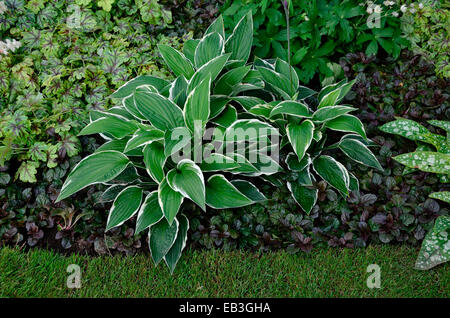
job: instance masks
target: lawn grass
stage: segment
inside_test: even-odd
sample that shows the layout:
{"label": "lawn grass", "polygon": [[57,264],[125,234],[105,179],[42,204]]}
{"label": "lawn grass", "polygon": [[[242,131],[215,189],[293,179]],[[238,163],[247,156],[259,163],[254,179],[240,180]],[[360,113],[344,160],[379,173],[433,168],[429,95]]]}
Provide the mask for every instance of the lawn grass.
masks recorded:
{"label": "lawn grass", "polygon": [[[172,276],[163,263],[156,268],[149,257],[145,255],[126,257],[118,255],[113,257],[63,256],[51,251],[39,250],[23,251],[6,247],[0,249],[0,297],[7,297],[450,297],[450,264],[444,264],[428,271],[420,271],[413,269],[418,249],[402,246],[372,246],[365,249],[317,249],[308,254],[302,253],[291,255],[284,252],[259,254],[247,252],[199,251],[187,250],[184,254]],[[66,287],[67,274],[66,269],[69,264],[78,264],[81,268],[81,289],[70,289]],[[369,289],[366,284],[367,277],[371,274],[366,272],[367,265],[377,263],[381,268],[381,289]]]}

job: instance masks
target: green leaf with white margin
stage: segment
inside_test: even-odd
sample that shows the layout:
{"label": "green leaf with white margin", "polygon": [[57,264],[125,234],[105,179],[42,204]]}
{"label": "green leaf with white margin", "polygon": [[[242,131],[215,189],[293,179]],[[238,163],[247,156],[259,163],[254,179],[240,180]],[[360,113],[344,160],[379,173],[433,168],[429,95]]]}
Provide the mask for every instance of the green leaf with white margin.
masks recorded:
{"label": "green leaf with white margin", "polygon": [[224,47],[224,40],[220,34],[216,32],[211,33],[207,34],[201,39],[196,48],[194,58],[196,68],[199,68],[211,60],[219,56],[223,53]]}
{"label": "green leaf with white margin", "polygon": [[167,182],[172,189],[182,194],[184,197],[189,199],[196,203],[202,210],[206,211],[205,200],[205,184],[203,174],[200,168],[191,160],[187,159],[184,159],[177,163],[177,167],[169,171],[166,176]]}
{"label": "green leaf with white margin", "polygon": [[62,187],[62,188],[56,202],[58,202],[66,198],[84,188],[90,185],[100,183],[107,182],[113,179],[121,173],[127,167],[130,162],[126,156],[117,151],[101,151],[88,156],[80,161],[74,168],[68,176]]}
{"label": "green leaf with white margin", "polygon": [[231,184],[236,187],[239,191],[254,202],[262,202],[267,200],[267,198],[260,192],[258,188],[251,183],[245,180],[242,180],[236,179],[231,181]]}
{"label": "green leaf with white margin", "polygon": [[429,197],[432,198],[444,201],[445,202],[450,203],[450,191],[442,191],[440,192],[435,192],[430,194]]}
{"label": "green leaf with white margin", "polygon": [[193,65],[195,64],[194,59],[195,55],[195,51],[197,46],[200,41],[199,39],[190,39],[186,41],[183,46],[183,52],[186,58],[190,59],[189,60],[192,64]]}
{"label": "green leaf with white margin", "polygon": [[126,110],[128,112],[135,118],[139,120],[146,120],[146,118],[140,113],[135,104],[133,94],[122,99],[122,104],[123,106]]}
{"label": "green leaf with white margin", "polygon": [[210,97],[209,92],[211,83],[211,79],[208,74],[205,79],[200,82],[189,94],[186,100],[183,112],[184,116],[184,122],[191,132],[194,132],[195,126],[195,121],[201,121],[201,131],[203,131],[205,127],[209,117],[210,111]]}
{"label": "green leaf with white margin", "polygon": [[300,125],[296,124],[289,124],[286,129],[287,131],[287,135],[295,153],[296,153],[299,161],[301,161],[312,142],[314,129],[314,124],[309,120],[304,120]]}
{"label": "green leaf with white margin", "polygon": [[153,141],[146,145],[143,150],[144,159],[144,163],[146,167],[147,172],[152,179],[157,183],[161,183],[164,178],[164,173],[163,169],[166,158],[164,151],[164,147],[161,143],[157,141]]}
{"label": "green leaf with white margin", "polygon": [[270,117],[273,117],[279,114],[286,114],[291,115],[302,118],[309,118],[311,117],[311,113],[307,105],[304,104],[299,102],[293,101],[283,101],[277,105],[273,108],[270,114]]}
{"label": "green leaf with white margin", "polygon": [[184,148],[189,145],[188,150],[190,153],[190,144],[192,136],[188,128],[184,127],[178,127],[173,129],[166,131],[164,138],[164,153],[166,158],[170,157],[170,156]]}
{"label": "green leaf with white margin", "polygon": [[307,215],[309,215],[312,209],[317,201],[318,193],[318,189],[313,188],[302,185],[296,181],[292,182],[287,182],[287,186],[291,194],[294,199],[300,206],[304,210]]}
{"label": "green leaf with white margin", "polygon": [[147,196],[139,211],[136,222],[135,235],[139,234],[141,232],[154,224],[158,222],[164,217],[158,200],[158,191],[155,190],[147,195]]}
{"label": "green leaf with white margin", "polygon": [[418,169],[422,171],[435,173],[450,174],[450,155],[442,153],[437,152],[425,151],[417,151],[413,152],[404,154],[393,157],[393,159],[402,164],[410,168],[414,168]]}
{"label": "green leaf with white margin", "polygon": [[166,219],[169,223],[171,225],[177,214],[184,199],[182,194],[174,190],[169,185],[165,177],[160,184],[158,190],[158,198],[159,204],[161,208]]}
{"label": "green leaf with white margin", "polygon": [[356,79],[353,80],[340,86],[340,94],[336,102],[337,103],[338,103],[344,99],[344,98],[349,92],[355,83],[356,81]]}
{"label": "green leaf with white margin", "polygon": [[226,129],[224,137],[227,142],[236,141],[236,142],[250,140],[256,140],[265,137],[273,135],[279,135],[278,131],[274,127],[267,123],[256,119],[241,119],[236,121]]}
{"label": "green leaf with white margin", "polygon": [[358,192],[359,190],[359,182],[357,178],[351,173],[349,172],[350,181],[349,185],[349,189],[352,191],[354,191]]}
{"label": "green leaf with white margin", "polygon": [[164,257],[164,259],[172,274],[177,263],[181,256],[182,252],[186,245],[187,238],[187,234],[189,227],[189,222],[185,215],[181,215],[176,219],[179,223],[178,227],[178,231],[176,239],[174,243],[170,249]]}
{"label": "green leaf with white margin", "polygon": [[327,94],[321,99],[319,103],[318,108],[319,109],[323,107],[330,106],[335,106],[337,102],[341,92],[339,88],[337,89],[332,91]]}
{"label": "green leaf with white margin", "polygon": [[137,88],[134,94],[134,98],[136,106],[141,113],[154,127],[163,131],[177,127],[181,127],[184,126],[183,113],[181,109],[173,102],[165,97],[156,93],[150,92],[142,88]]}
{"label": "green leaf with white margin", "polygon": [[147,130],[143,129],[139,129],[133,136],[133,137],[129,139],[123,151],[125,153],[154,141],[162,140],[164,137],[164,132],[161,131],[157,129],[151,129]]}
{"label": "green leaf with white margin", "polygon": [[215,32],[219,33],[222,37],[224,40],[225,38],[224,23],[222,15],[218,15],[220,16],[215,20],[210,25],[207,29],[204,34],[206,35],[210,33]]}
{"label": "green leaf with white margin", "polygon": [[210,81],[213,82],[222,70],[229,58],[230,54],[224,54],[213,59],[199,68],[192,77],[189,82],[188,88],[188,92],[190,92],[196,87],[205,79],[210,75]]}
{"label": "green leaf with white margin", "polygon": [[264,67],[258,67],[257,69],[266,83],[270,84],[284,99],[288,100],[292,99],[291,98],[295,93],[295,92],[290,85],[289,80],[286,76],[271,69]]}
{"label": "green leaf with white margin", "polygon": [[317,174],[329,184],[344,194],[349,195],[350,177],[346,168],[340,163],[331,157],[329,156],[323,155],[313,160],[313,167]]}
{"label": "green leaf with white margin", "polygon": [[141,204],[143,190],[136,186],[129,186],[120,192],[114,201],[114,202],[109,213],[105,232],[113,228],[121,225],[130,218],[138,211]]}
{"label": "green leaf with white margin", "polygon": [[170,225],[164,217],[159,222],[151,226],[149,232],[149,246],[152,258],[156,266],[161,261],[168,252],[173,245],[176,239],[178,232],[179,223],[177,219]]}
{"label": "green leaf with white margin", "polygon": [[344,106],[338,105],[336,106],[328,106],[320,108],[315,112],[314,113],[312,117],[312,120],[316,122],[325,122],[331,120],[340,116],[356,110],[357,109],[349,106]]}
{"label": "green leaf with white margin", "polygon": [[226,40],[225,47],[225,52],[231,53],[230,60],[236,61],[240,61],[239,64],[243,65],[247,62],[249,58],[252,45],[253,37],[253,25],[252,14],[251,10],[245,15],[241,19],[235,27],[230,37]]}
{"label": "green leaf with white margin", "polygon": [[237,119],[237,111],[235,107],[230,105],[228,105],[222,113],[214,118],[214,119],[209,120],[212,122],[216,124],[225,128],[226,128],[232,125]]}
{"label": "green leaf with white margin", "polygon": [[230,70],[220,77],[216,84],[214,88],[214,95],[230,95],[233,91],[234,86],[241,83],[243,79],[248,73],[251,67],[249,64],[248,66],[241,66]]}
{"label": "green leaf with white margin", "polygon": [[249,205],[254,203],[253,201],[242,193],[231,183],[222,175],[213,175],[207,180],[206,185],[206,204],[211,207],[215,209],[235,208]]}
{"label": "green leaf with white margin", "polygon": [[123,98],[129,96],[134,93],[135,89],[140,86],[145,85],[150,85],[156,88],[160,92],[165,87],[171,83],[163,79],[153,76],[147,75],[143,75],[135,78],[122,85],[118,90],[111,95],[112,98]]}
{"label": "green leaf with white margin", "polygon": [[383,171],[383,169],[374,154],[361,142],[355,139],[346,138],[340,141],[338,146],[344,154],[346,154],[348,157],[361,164]]}
{"label": "green leaf with white margin", "polygon": [[285,61],[279,58],[277,58],[275,62],[275,71],[284,75],[289,79],[289,86],[290,84],[292,90],[297,91],[299,87],[299,79],[297,74],[294,68],[291,66]]}
{"label": "green leaf with white margin", "polygon": [[450,227],[450,216],[439,216],[435,222],[434,228],[428,232],[424,240],[415,265],[415,269],[427,270],[439,264],[446,262],[450,260],[450,241],[449,237]]}
{"label": "green leaf with white margin", "polygon": [[211,153],[205,156],[206,155],[204,155],[202,163],[200,165],[201,170],[204,172],[222,171],[227,170],[234,169],[240,167],[240,165],[231,158],[219,153]]}
{"label": "green leaf with white margin", "polygon": [[263,104],[265,103],[264,100],[261,99],[257,97],[251,96],[235,96],[230,99],[237,102],[247,111],[248,111],[253,107],[259,104]]}
{"label": "green leaf with white margin", "polygon": [[138,127],[136,123],[125,119],[114,116],[100,118],[92,122],[83,128],[77,136],[89,135],[99,133],[106,133],[111,135],[115,138],[120,139],[126,136],[134,134]]}
{"label": "green leaf with white margin", "polygon": [[163,44],[158,44],[158,48],[163,58],[166,63],[176,76],[182,75],[189,80],[193,75],[195,71],[190,61],[182,53],[171,47]]}
{"label": "green leaf with white margin", "polygon": [[325,123],[325,126],[333,130],[347,132],[353,132],[358,134],[365,139],[367,139],[367,137],[362,122],[356,117],[352,115],[346,114],[340,116]]}
{"label": "green leaf with white margin", "polygon": [[179,106],[181,108],[183,108],[186,100],[187,96],[188,81],[186,80],[184,76],[179,76],[172,84],[169,90],[169,99]]}
{"label": "green leaf with white margin", "polygon": [[285,161],[287,166],[289,170],[294,171],[301,171],[307,167],[312,162],[308,154],[305,154],[301,161],[299,161],[297,155],[293,153],[289,153],[287,156]]}

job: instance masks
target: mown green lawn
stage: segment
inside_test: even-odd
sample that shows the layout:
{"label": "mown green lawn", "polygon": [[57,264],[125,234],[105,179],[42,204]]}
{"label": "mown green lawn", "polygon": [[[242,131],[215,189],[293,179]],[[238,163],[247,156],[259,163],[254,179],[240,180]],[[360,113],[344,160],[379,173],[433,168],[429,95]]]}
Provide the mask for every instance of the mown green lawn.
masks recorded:
{"label": "mown green lawn", "polygon": [[[308,254],[302,253],[291,255],[284,252],[258,254],[247,252],[199,251],[186,250],[172,277],[163,263],[155,268],[150,259],[144,255],[126,257],[118,255],[113,257],[63,256],[50,251],[36,250],[25,252],[18,249],[4,248],[0,249],[0,297],[7,297],[450,297],[450,263],[444,264],[429,271],[418,271],[413,268],[418,249],[408,247],[372,246],[366,249],[318,249]],[[367,265],[377,263],[381,268],[381,289],[369,289],[366,284],[367,277],[371,274],[366,272]],[[69,274],[66,270],[69,264],[78,264],[81,268],[81,289],[70,289],[66,287],[66,281]]]}

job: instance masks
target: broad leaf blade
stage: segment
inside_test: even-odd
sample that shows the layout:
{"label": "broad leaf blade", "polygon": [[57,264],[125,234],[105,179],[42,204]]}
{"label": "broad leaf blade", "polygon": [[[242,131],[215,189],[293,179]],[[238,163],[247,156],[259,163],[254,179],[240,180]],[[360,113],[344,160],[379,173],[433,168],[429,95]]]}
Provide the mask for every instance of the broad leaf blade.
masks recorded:
{"label": "broad leaf blade", "polygon": [[105,231],[111,230],[110,229],[121,225],[130,218],[138,211],[141,204],[143,190],[136,186],[129,186],[120,192],[116,198],[113,204],[109,214]]}
{"label": "broad leaf blade", "polygon": [[346,195],[350,194],[349,193],[350,179],[347,169],[341,164],[330,156],[323,155],[313,160],[313,166],[316,173],[330,185]]}
{"label": "broad leaf blade", "polygon": [[159,221],[164,217],[158,201],[158,191],[154,191],[147,195],[147,196],[139,211],[137,218],[136,224],[135,235],[139,234],[142,231],[151,226]]}
{"label": "broad leaf blade", "polygon": [[160,184],[158,190],[158,197],[159,203],[164,215],[166,219],[171,225],[176,216],[183,201],[183,197],[182,194],[172,189],[167,182],[168,181],[164,178]]}
{"label": "broad leaf blade", "polygon": [[130,162],[126,156],[119,152],[110,150],[111,151],[104,151],[95,153],[85,158],[78,163],[68,176],[62,187],[62,188],[56,202],[58,202],[68,197],[74,193],[90,185],[110,181],[120,174],[126,168]]}
{"label": "broad leaf blade", "polygon": [[192,161],[187,159],[183,159],[177,164],[177,168],[169,171],[166,178],[168,183],[172,189],[182,194],[186,198],[191,200],[201,207],[204,211],[206,210],[205,203],[205,184],[203,174],[200,168]]}
{"label": "broad leaf blade", "polygon": [[177,220],[170,225],[164,217],[159,222],[154,225],[150,227],[149,234],[149,246],[152,258],[156,266],[161,261],[168,252],[173,245],[176,239],[178,232],[178,226],[179,224]]}
{"label": "broad leaf blade", "polygon": [[194,69],[191,63],[182,53],[167,45],[161,44],[158,47],[161,54],[166,63],[176,76],[183,75],[186,79],[190,79],[194,73]]}
{"label": "broad leaf blade", "polygon": [[295,153],[296,153],[299,161],[301,161],[312,142],[314,129],[314,124],[309,120],[304,120],[300,125],[296,124],[289,124],[286,129],[287,129],[287,135]]}

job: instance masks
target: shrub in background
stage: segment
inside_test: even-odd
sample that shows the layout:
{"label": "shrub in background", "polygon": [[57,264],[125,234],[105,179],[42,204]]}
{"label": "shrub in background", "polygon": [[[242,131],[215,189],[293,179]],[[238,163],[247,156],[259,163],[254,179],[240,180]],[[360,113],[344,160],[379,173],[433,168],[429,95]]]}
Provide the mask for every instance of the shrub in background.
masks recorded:
{"label": "shrub in background", "polygon": [[[401,34],[399,17],[402,13],[396,3],[383,1],[366,3],[352,0],[322,0],[312,1],[302,0],[300,1],[286,1],[290,15],[290,23],[289,34],[291,42],[290,57],[291,64],[296,68],[300,81],[304,83],[309,83],[317,73],[323,85],[331,84],[341,71],[336,63],[339,58],[347,53],[365,51],[367,55],[375,55],[382,52],[395,58],[399,56],[401,49],[409,45],[408,41]],[[288,61],[287,26],[283,1],[278,0],[258,1],[237,0],[239,1],[226,1],[221,11],[224,16],[226,31],[231,30],[231,26],[251,8],[254,16],[254,39],[255,47],[254,54],[260,58],[277,57]],[[375,19],[376,12],[380,13],[379,27],[370,28],[367,23],[368,18],[371,24],[378,23]],[[372,13],[373,18],[369,17]]]}
{"label": "shrub in background", "polygon": [[449,31],[450,17],[449,5],[444,1],[424,1],[420,3],[411,3],[408,9],[403,7],[405,14],[401,17],[402,22],[401,25],[404,36],[409,40],[412,45],[412,50],[416,53],[423,55],[434,64],[436,74],[441,77],[450,77],[450,67],[449,63],[450,49],[449,43],[450,39]]}

